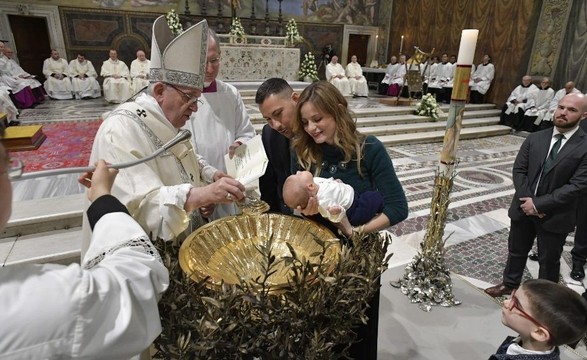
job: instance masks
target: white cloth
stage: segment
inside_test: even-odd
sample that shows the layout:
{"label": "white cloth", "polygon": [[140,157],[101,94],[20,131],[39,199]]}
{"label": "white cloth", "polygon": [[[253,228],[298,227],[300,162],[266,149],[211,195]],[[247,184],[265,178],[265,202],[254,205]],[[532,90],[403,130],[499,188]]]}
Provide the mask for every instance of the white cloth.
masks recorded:
{"label": "white cloth", "polygon": [[[128,67],[125,63],[119,60],[114,61],[109,59],[104,61],[101,70],[101,76],[104,77],[103,86],[104,97],[108,102],[115,103],[120,103],[124,102],[132,96],[131,91],[130,83],[128,79],[130,75]],[[115,78],[112,76],[120,76],[119,78]]]}
{"label": "white cloth", "polygon": [[[475,71],[472,76],[469,84],[472,91],[476,91],[482,94],[486,94],[489,89],[495,74],[495,69],[493,63],[488,63],[486,64],[480,64]],[[477,82],[474,81],[477,80]]]}
{"label": "white cloth", "polygon": [[554,90],[550,87],[546,89],[540,89],[532,94],[528,99],[528,102],[526,107],[525,116],[536,116],[537,118],[534,123],[535,125],[539,125],[549,108],[550,102],[554,96]]}
{"label": "white cloth", "polygon": [[97,79],[97,74],[91,61],[87,60],[79,62],[76,58],[69,63],[68,72],[72,82],[73,91],[76,99],[88,98],[97,98],[101,96],[101,89]]}
{"label": "white cloth", "polygon": [[451,80],[454,76],[454,72],[455,66],[449,62],[445,63],[438,63],[435,69],[435,73],[434,80],[430,79],[429,88],[437,88],[437,89],[445,87]]}
{"label": "white cloth", "polygon": [[[165,240],[173,240],[187,229],[190,233],[193,229],[188,229],[190,222],[190,214],[183,209],[190,189],[201,184],[197,161],[190,142],[185,142],[175,146],[163,155],[144,163],[125,169],[121,169],[112,188],[112,194],[128,207],[130,213],[152,238],[161,238]],[[89,163],[94,164],[99,158],[114,164],[140,159],[150,155],[175,136],[178,132],[165,117],[161,109],[153,97],[143,93],[133,102],[122,104],[105,119],[96,134]]]}
{"label": "white cloth", "polygon": [[[68,64],[66,60],[62,58],[55,60],[50,57],[43,62],[43,73],[46,78],[44,85],[46,91],[49,96],[54,99],[72,99],[72,87],[70,78],[68,76]],[[58,75],[65,75],[61,80],[52,76],[53,74]]]}
{"label": "white cloth", "polygon": [[140,59],[136,59],[132,61],[130,69],[130,75],[132,79],[132,92],[135,93],[139,91],[145,87],[149,85],[149,79],[148,81],[150,65],[150,60],[146,59],[143,61],[138,60]]}
{"label": "white cloth", "polygon": [[11,64],[6,56],[0,53],[0,79],[5,86],[9,87],[11,91],[15,94],[19,92],[28,87],[30,87],[27,82],[22,79],[17,77],[13,77],[11,74],[12,68]]}
{"label": "white cloth", "polygon": [[17,115],[19,114],[18,110],[10,98],[8,91],[4,88],[0,87],[0,112],[5,113],[8,121],[17,121]]}
{"label": "white cloth", "polygon": [[[237,140],[244,144],[256,134],[241,96],[237,89],[231,84],[216,80],[217,92],[203,92],[201,99],[203,103],[198,107],[198,111],[192,114],[189,120],[184,127],[192,132],[192,140],[196,153],[202,156],[211,167],[201,166],[203,178],[208,182],[212,182],[215,170],[226,172],[224,157],[228,152],[229,147]],[[217,204],[211,219],[216,219],[238,213],[235,204]]]}
{"label": "white cloth", "polygon": [[387,66],[385,75],[381,82],[383,84],[390,84],[393,76],[401,65],[398,63],[393,64],[389,63]]}
{"label": "white cloth", "polygon": [[366,79],[363,75],[362,70],[360,64],[351,62],[347,65],[346,72],[346,76],[348,77],[351,91],[352,94],[360,96],[368,96],[368,85]]}
{"label": "white cloth", "polygon": [[8,58],[8,62],[10,66],[10,75],[14,77],[22,79],[33,89],[43,85],[37,80],[29,73],[24,70],[15,60]]}
{"label": "white cloth", "polygon": [[[90,251],[80,267],[77,263],[68,266],[52,264],[36,264],[14,265],[0,268],[0,356],[1,360],[40,359],[123,359],[138,354],[149,346],[161,331],[157,301],[169,284],[169,275],[160,258],[152,253],[153,248],[147,236],[137,223],[125,213],[116,212],[103,215],[97,222],[93,232]],[[91,256],[105,254],[101,260]]]}
{"label": "white cloth", "polygon": [[[351,186],[331,178],[314,177],[314,181],[318,186],[317,199],[319,213],[325,218],[334,223],[340,222],[346,214],[346,210],[353,204],[354,198],[354,190]],[[333,214],[328,211],[328,208],[335,206],[340,207],[342,211],[338,214]]]}
{"label": "white cloth", "polygon": [[[566,95],[567,95],[566,90],[564,87],[556,92],[549,104],[548,110],[545,114],[542,120],[543,121],[552,121],[553,119],[554,113],[557,107],[560,100]],[[581,93],[581,91],[574,87],[571,93]]]}
{"label": "white cloth", "polygon": [[[529,98],[533,96],[533,94],[539,90],[537,86],[531,83],[527,88],[522,85],[518,85],[512,92],[508,98],[506,102],[506,107],[505,114],[517,113],[519,111],[525,112],[528,104]],[[516,105],[512,102],[517,99],[518,103]]]}
{"label": "white cloth", "polygon": [[[329,63],[326,67],[326,79],[332,84],[340,91],[343,96],[350,96],[351,92],[350,84],[348,79],[345,75],[345,71],[340,63],[335,64]],[[335,76],[342,76],[342,78],[338,78]]]}

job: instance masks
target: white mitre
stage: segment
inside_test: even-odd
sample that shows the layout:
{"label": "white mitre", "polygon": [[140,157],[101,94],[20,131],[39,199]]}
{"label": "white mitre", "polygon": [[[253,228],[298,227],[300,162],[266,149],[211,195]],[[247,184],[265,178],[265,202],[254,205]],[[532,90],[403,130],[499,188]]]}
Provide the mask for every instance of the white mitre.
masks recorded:
{"label": "white mitre", "polygon": [[204,20],[189,28],[177,36],[174,36],[169,27],[165,16],[160,16],[155,21],[153,26],[151,52],[150,73],[150,82],[162,82],[203,90],[207,55],[208,26],[206,20]]}

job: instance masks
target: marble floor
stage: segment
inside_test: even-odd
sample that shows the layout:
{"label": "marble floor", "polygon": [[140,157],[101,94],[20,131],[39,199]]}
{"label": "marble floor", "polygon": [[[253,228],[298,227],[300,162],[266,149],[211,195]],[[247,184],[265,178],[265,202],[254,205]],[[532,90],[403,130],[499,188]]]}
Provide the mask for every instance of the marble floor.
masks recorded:
{"label": "marble floor", "polygon": [[[507,240],[509,225],[507,210],[514,191],[511,176],[512,165],[524,138],[522,133],[502,136],[460,141],[458,153],[459,163],[453,187],[445,231],[446,243],[446,257],[448,268],[474,286],[484,288],[500,281],[507,254]],[[387,149],[409,201],[409,214],[408,219],[388,230],[395,236],[389,250],[393,255],[390,262],[390,268],[403,268],[417,252],[424,235],[428,219],[433,183],[441,147],[440,143],[392,146]],[[93,120],[112,108],[101,99],[83,101],[48,101],[35,109],[23,110],[20,119],[23,124],[40,123],[54,121],[78,121]],[[81,193],[83,191],[76,181],[77,175],[61,175],[53,177],[14,182],[14,202]],[[562,282],[580,293],[584,291],[585,282],[577,282],[570,278],[570,251],[574,234],[570,234],[563,254],[561,272]],[[349,99],[350,106],[355,108],[384,106],[372,98]],[[528,260],[526,278],[537,277],[538,264]],[[247,105],[248,110],[252,113],[257,112],[256,105]]]}

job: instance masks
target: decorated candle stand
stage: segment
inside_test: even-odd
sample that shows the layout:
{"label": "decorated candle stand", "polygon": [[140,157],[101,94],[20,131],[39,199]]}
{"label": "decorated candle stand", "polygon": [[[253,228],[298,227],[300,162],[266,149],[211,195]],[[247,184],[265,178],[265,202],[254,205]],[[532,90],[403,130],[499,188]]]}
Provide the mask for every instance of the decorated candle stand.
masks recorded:
{"label": "decorated candle stand", "polygon": [[409,297],[412,303],[419,303],[420,308],[425,311],[430,311],[433,305],[450,306],[459,305],[460,301],[456,300],[452,292],[452,283],[449,271],[445,263],[444,254],[444,233],[450,200],[449,196],[452,189],[456,163],[456,154],[468,92],[468,87],[473,59],[479,30],[468,29],[463,30],[459,49],[453,89],[439,165],[434,184],[434,191],[431,202],[430,215],[425,236],[421,244],[421,252],[416,255],[405,269],[403,277],[395,282],[391,282],[392,286],[400,288],[401,292]]}

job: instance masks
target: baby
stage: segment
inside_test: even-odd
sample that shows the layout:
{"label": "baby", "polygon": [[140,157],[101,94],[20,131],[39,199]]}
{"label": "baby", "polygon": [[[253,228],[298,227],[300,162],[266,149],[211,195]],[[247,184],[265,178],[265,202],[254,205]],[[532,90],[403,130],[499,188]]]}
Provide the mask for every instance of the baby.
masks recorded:
{"label": "baby", "polygon": [[518,333],[518,337],[508,337],[499,348],[496,354],[491,356],[489,360],[516,359],[560,359],[560,353],[558,346],[577,342],[587,332],[587,303],[578,293],[567,287],[547,280],[533,279],[525,282],[511,294],[510,299],[504,301],[502,312],[502,323]]}
{"label": "baby", "polygon": [[350,186],[332,178],[327,179],[319,177],[315,177],[308,171],[298,171],[297,173],[288,177],[284,183],[283,192],[284,201],[288,207],[296,210],[299,206],[302,210],[306,207],[311,196],[315,196],[318,203],[318,210],[323,217],[334,223],[339,223],[347,219],[353,227],[365,224],[383,209],[383,197],[379,192],[373,191],[367,191],[360,194],[355,193],[354,189]]}

